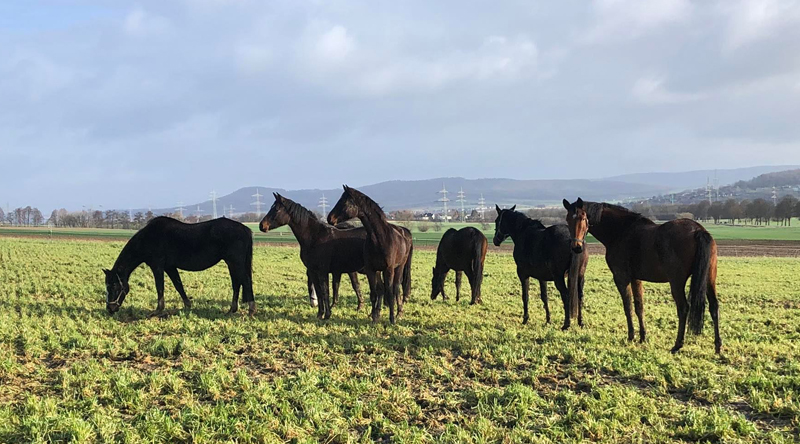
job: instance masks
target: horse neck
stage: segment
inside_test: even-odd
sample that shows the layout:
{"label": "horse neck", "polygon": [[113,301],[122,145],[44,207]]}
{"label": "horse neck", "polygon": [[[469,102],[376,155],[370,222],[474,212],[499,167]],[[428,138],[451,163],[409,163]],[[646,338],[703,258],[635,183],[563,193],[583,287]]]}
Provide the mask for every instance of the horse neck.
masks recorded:
{"label": "horse neck", "polygon": [[313,216],[309,216],[303,220],[296,220],[292,217],[288,224],[295,237],[302,246],[305,246],[311,243],[315,239],[319,232],[323,229],[324,225]]}
{"label": "horse neck", "polygon": [[389,238],[392,227],[386,219],[385,214],[372,212],[366,212],[362,209],[359,213],[358,217],[365,229],[368,237],[374,244],[379,245],[385,244]]}
{"label": "horse neck", "polygon": [[[615,242],[622,234],[626,232],[629,225],[640,218],[634,214],[621,213],[602,206],[598,212],[599,220],[593,220],[590,216],[588,232],[594,236],[599,241],[606,246]],[[603,205],[599,203],[593,203],[589,205]]]}
{"label": "horse neck", "polygon": [[[532,231],[527,229],[530,227],[529,223],[530,219],[518,212],[516,219],[511,227],[511,231],[508,233],[514,242],[516,244],[524,238],[530,235]],[[536,230],[532,233],[537,233],[542,230]]]}
{"label": "horse neck", "polygon": [[132,272],[142,263],[144,262],[144,258],[138,245],[138,239],[135,234],[123,248],[114,264],[112,270],[118,273],[123,280],[127,281]]}

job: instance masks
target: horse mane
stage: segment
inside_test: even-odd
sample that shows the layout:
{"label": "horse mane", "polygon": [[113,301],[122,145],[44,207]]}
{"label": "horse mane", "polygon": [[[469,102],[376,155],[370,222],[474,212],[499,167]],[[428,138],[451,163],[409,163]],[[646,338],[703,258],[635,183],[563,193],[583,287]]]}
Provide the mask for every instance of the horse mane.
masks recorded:
{"label": "horse mane", "polygon": [[640,213],[631,210],[622,206],[604,202],[584,202],[584,210],[586,211],[590,224],[595,224],[600,222],[603,210],[608,209],[618,212],[623,218],[631,222],[635,222],[643,220],[649,222],[653,222]]}
{"label": "horse mane", "polygon": [[545,225],[538,219],[534,219],[529,217],[523,213],[518,211],[513,211],[509,210],[516,218],[515,223],[519,225],[522,229],[523,228],[546,229]]}
{"label": "horse mane", "polygon": [[293,222],[300,224],[305,224],[310,220],[314,222],[317,218],[315,214],[300,204],[293,201],[285,197],[281,196],[281,205],[282,205]]}
{"label": "horse mane", "polygon": [[369,214],[373,214],[378,216],[384,220],[386,220],[386,215],[382,208],[373,200],[365,194],[353,188],[348,188],[347,190],[352,198],[356,203],[365,213]]}

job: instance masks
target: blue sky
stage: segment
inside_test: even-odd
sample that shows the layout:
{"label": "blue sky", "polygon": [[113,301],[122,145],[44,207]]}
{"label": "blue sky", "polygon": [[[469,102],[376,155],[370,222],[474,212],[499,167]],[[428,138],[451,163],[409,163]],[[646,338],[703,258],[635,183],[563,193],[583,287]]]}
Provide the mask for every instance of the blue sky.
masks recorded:
{"label": "blue sky", "polygon": [[224,0],[62,1],[6,0],[0,4],[0,187],[0,204],[77,208],[83,205],[127,207],[162,206],[204,200],[212,188],[223,194],[249,184],[288,188],[333,188],[344,182],[355,186],[387,180],[445,176],[533,178],[596,178],[633,172],[668,171],[800,163],[800,2],[780,0],[721,1],[623,0],[544,2],[288,1]]}

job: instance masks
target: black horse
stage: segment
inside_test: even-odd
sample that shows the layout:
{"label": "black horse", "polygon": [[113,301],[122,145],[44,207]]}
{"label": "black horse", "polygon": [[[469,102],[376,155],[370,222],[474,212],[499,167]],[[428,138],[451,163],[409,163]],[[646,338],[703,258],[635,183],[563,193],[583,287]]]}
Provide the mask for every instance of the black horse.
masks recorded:
{"label": "black horse", "polygon": [[483,268],[488,245],[487,239],[480,230],[472,227],[465,227],[460,230],[450,229],[445,232],[437,248],[436,264],[433,270],[431,299],[435,299],[441,292],[443,300],[447,298],[444,288],[444,281],[450,269],[455,270],[456,302],[460,300],[460,291],[463,272],[466,272],[471,288],[471,304],[481,303],[481,285],[483,277]]}
{"label": "black horse", "polygon": [[[404,303],[410,293],[411,271],[411,263],[413,252],[412,236],[409,230],[389,223],[384,212],[376,202],[362,192],[345,185],[343,194],[328,215],[328,223],[333,224],[358,217],[367,231],[367,237],[363,251],[365,270],[370,286],[370,298],[372,305],[372,321],[377,322],[380,317],[381,305],[381,293],[384,298],[383,303],[389,306],[389,317],[392,324],[396,323],[395,306],[397,310],[397,318],[402,315]],[[400,287],[402,283],[403,289],[401,293]],[[381,285],[381,272],[383,284]]]}
{"label": "black horse", "polygon": [[[499,246],[506,238],[511,237],[514,242],[513,256],[517,266],[517,274],[522,286],[522,296],[524,312],[523,323],[527,323],[529,319],[528,309],[529,301],[529,278],[533,277],[539,281],[542,299],[546,315],[546,322],[550,323],[550,314],[547,293],[547,281],[553,281],[561,296],[565,314],[563,329],[569,328],[571,318],[577,317],[578,325],[583,325],[582,311],[583,301],[583,273],[588,256],[585,251],[575,255],[570,248],[570,234],[567,225],[557,225],[546,227],[538,220],[531,219],[519,212],[515,211],[516,205],[510,209],[501,209],[496,205],[497,217],[495,224],[494,246]],[[569,276],[577,290],[571,296],[564,279],[574,261],[576,265],[572,268],[578,271],[578,276]]]}
{"label": "black horse", "polygon": [[256,309],[252,285],[253,232],[247,226],[229,219],[221,218],[195,224],[187,224],[168,217],[156,217],[130,239],[121,252],[111,270],[104,270],[106,287],[106,308],[111,315],[120,309],[129,291],[129,276],[140,264],[145,263],[151,268],[155,281],[158,299],[155,315],[164,311],[164,272],[169,276],[182,299],[186,308],[190,308],[192,304],[183,287],[178,270],[197,271],[208,269],[222,260],[226,262],[231,276],[233,296],[229,313],[237,312],[240,287],[243,293],[243,300],[249,304],[249,314],[253,315]]}
{"label": "black horse", "polygon": [[[320,221],[312,212],[301,205],[274,192],[275,201],[269,211],[261,221],[259,227],[262,233],[288,224],[299,243],[301,260],[306,267],[309,280],[310,300],[313,306],[312,294],[319,296],[318,315],[319,319],[330,319],[331,309],[337,300],[341,274],[346,273],[350,274],[351,282],[358,298],[358,310],[362,307],[363,301],[356,273],[364,268],[363,250],[367,231],[363,228],[339,229]],[[328,296],[328,274],[333,274],[333,303]]]}

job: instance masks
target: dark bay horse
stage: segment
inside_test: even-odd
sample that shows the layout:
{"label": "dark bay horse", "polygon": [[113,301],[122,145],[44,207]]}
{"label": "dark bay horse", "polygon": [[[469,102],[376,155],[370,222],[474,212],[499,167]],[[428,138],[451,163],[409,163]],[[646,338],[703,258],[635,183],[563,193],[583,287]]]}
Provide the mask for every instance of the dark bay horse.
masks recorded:
{"label": "dark bay horse", "polygon": [[[571,318],[577,317],[578,325],[583,325],[582,311],[583,301],[583,274],[588,256],[585,252],[574,255],[570,249],[570,234],[566,225],[554,225],[546,228],[539,220],[531,219],[522,213],[515,211],[515,206],[510,209],[501,209],[496,205],[498,215],[495,224],[494,246],[499,246],[506,238],[511,237],[514,242],[513,256],[517,267],[517,274],[522,286],[522,296],[524,313],[523,324],[527,323],[529,319],[528,309],[529,301],[529,277],[539,280],[542,300],[546,316],[546,322],[550,323],[550,315],[547,292],[547,281],[553,281],[561,296],[565,314],[563,329],[569,329]],[[575,286],[577,291],[570,293],[565,278],[571,267],[579,273],[575,276],[570,276],[570,286]]]}
{"label": "dark bay horse", "polygon": [[233,297],[229,313],[237,312],[240,288],[243,294],[243,300],[249,304],[249,314],[253,315],[256,309],[252,285],[253,230],[238,222],[224,218],[215,219],[194,224],[187,224],[168,217],[156,217],[134,235],[123,248],[111,270],[104,270],[107,294],[106,307],[111,315],[120,309],[129,291],[129,276],[140,264],[145,263],[151,268],[155,281],[158,299],[155,315],[164,311],[164,272],[168,275],[181,297],[186,308],[190,308],[192,304],[183,287],[178,270],[201,271],[210,268],[222,260],[226,262],[231,276]]}
{"label": "dark bay horse", "polygon": [[[687,320],[692,333],[701,334],[703,326],[706,298],[714,325],[716,353],[720,353],[722,343],[719,332],[719,307],[716,290],[717,258],[716,244],[711,235],[697,222],[687,219],[679,219],[662,224],[657,224],[642,215],[619,206],[606,203],[586,202],[579,198],[575,203],[563,202],[568,212],[567,219],[572,239],[571,248],[575,251],[585,251],[584,244],[586,233],[590,233],[606,247],[606,260],[622,298],[627,322],[629,342],[634,339],[634,329],[631,310],[631,294],[639,323],[640,341],[644,342],[646,338],[644,322],[642,281],[655,282],[669,282],[679,318],[677,339],[671,352],[676,353],[683,346]],[[686,282],[691,275],[689,301],[685,293]]]}
{"label": "dark bay horse", "polygon": [[[337,300],[341,276],[344,272],[349,274],[353,288],[358,298],[358,310],[362,307],[363,301],[356,273],[364,268],[363,251],[367,231],[362,228],[340,229],[324,223],[317,218],[315,214],[301,205],[277,193],[273,193],[275,201],[260,223],[258,228],[264,233],[288,224],[300,245],[300,257],[307,270],[310,295],[315,294],[321,298],[318,304],[318,318],[329,319],[331,315],[331,309]],[[329,297],[329,273],[333,278],[333,302]]]}
{"label": "dark bay horse", "polygon": [[459,302],[462,273],[466,272],[471,288],[471,304],[481,303],[481,285],[483,277],[484,262],[488,245],[487,239],[480,230],[472,227],[466,227],[459,230],[451,228],[445,232],[437,248],[436,264],[433,270],[431,299],[435,299],[441,292],[443,300],[447,298],[444,289],[444,281],[450,269],[455,270],[456,300]]}
{"label": "dark bay horse", "polygon": [[[380,296],[382,292],[384,301],[389,307],[389,317],[392,324],[396,323],[395,310],[396,305],[398,317],[402,315],[404,303],[410,292],[411,262],[413,251],[412,237],[409,230],[389,223],[384,212],[377,203],[361,192],[345,185],[344,192],[328,216],[328,222],[333,225],[339,222],[355,218],[360,219],[367,232],[367,236],[363,251],[365,270],[370,286],[370,298],[372,305],[372,321],[379,321],[382,301]],[[381,292],[379,273],[382,273],[383,288]],[[402,294],[400,289],[401,283],[403,287]]]}

